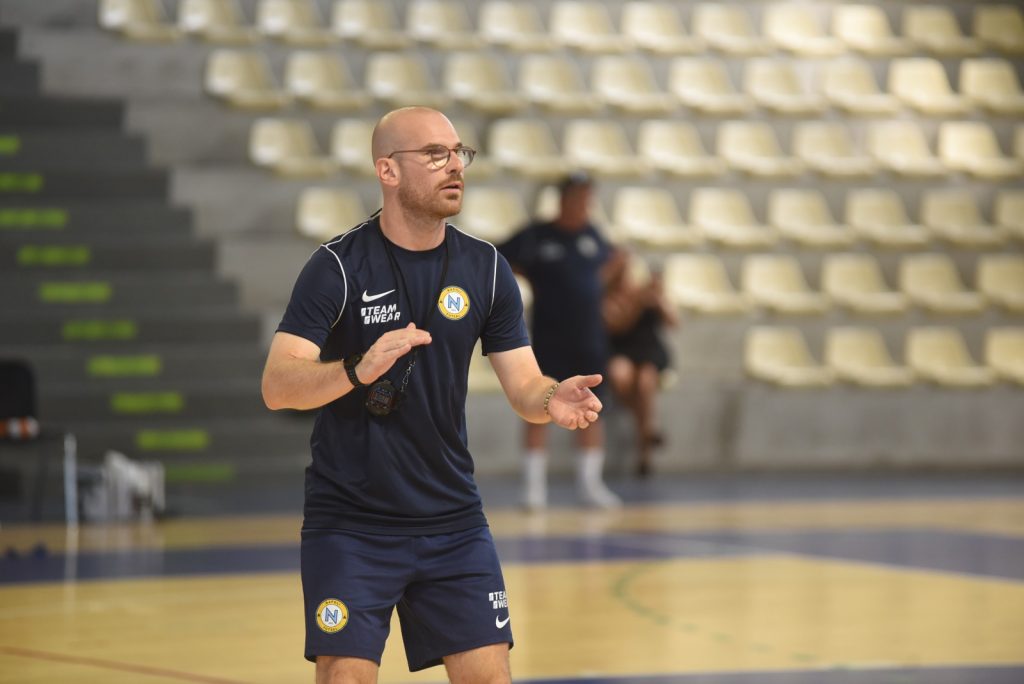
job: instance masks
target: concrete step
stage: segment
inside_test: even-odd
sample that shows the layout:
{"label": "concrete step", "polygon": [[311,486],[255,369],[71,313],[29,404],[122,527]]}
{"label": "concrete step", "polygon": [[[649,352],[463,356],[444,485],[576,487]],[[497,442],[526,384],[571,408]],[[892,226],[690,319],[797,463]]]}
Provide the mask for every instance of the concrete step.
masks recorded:
{"label": "concrete step", "polygon": [[31,198],[97,198],[162,199],[168,196],[168,175],[166,171],[153,169],[69,171],[46,171],[39,168],[14,171],[0,170],[0,198],[24,200]]}
{"label": "concrete step", "polygon": [[0,58],[13,58],[17,56],[18,42],[16,31],[4,29],[0,31]]}
{"label": "concrete step", "polygon": [[7,344],[20,346],[38,344],[42,345],[79,344],[86,346],[101,343],[105,345],[120,344],[125,353],[135,353],[138,345],[150,343],[191,343],[198,339],[214,341],[253,344],[260,338],[260,323],[257,317],[228,309],[183,312],[173,311],[161,312],[148,309],[142,311],[92,315],[81,313],[70,315],[41,312],[20,315],[0,311],[0,326]]}
{"label": "concrete step", "polygon": [[0,288],[8,302],[4,309],[12,313],[28,313],[39,309],[67,314],[100,311],[104,313],[149,307],[159,310],[188,310],[197,306],[226,308],[238,306],[238,288],[234,283],[222,280],[204,271],[161,271],[143,274],[90,270],[82,273],[53,273],[23,272],[17,275],[0,275]]}
{"label": "concrete step", "polygon": [[41,386],[38,392],[39,415],[49,421],[60,423],[105,422],[133,419],[155,424],[185,420],[204,422],[212,417],[218,419],[262,418],[270,413],[262,401],[260,390],[260,379],[257,375],[230,382],[222,380],[212,383],[190,384],[168,379],[159,386],[136,388],[75,387],[69,388]]}
{"label": "concrete step", "polygon": [[8,58],[0,57],[0,96],[16,96],[33,95],[38,91],[40,71],[38,64],[29,62],[15,61]]}
{"label": "concrete step", "polygon": [[35,96],[29,95],[13,96],[8,94],[0,96],[0,125],[11,125],[37,127],[70,126],[84,127],[88,126],[99,127],[120,128],[124,115],[124,105],[119,101],[111,99],[94,99],[51,96]]}
{"label": "concrete step", "polygon": [[146,164],[146,143],[140,136],[133,136],[109,129],[47,130],[36,128],[0,127],[0,169],[7,171],[94,170],[98,169],[143,168]]}
{"label": "concrete step", "polygon": [[185,235],[192,229],[192,215],[189,209],[169,206],[161,200],[141,200],[111,199],[100,201],[49,199],[45,201],[31,199],[5,200],[0,195],[0,234],[44,234],[57,233],[80,238],[107,235],[150,235],[154,234]]}
{"label": "concrete step", "polygon": [[86,269],[139,271],[144,270],[177,270],[214,269],[216,260],[216,244],[190,236],[164,236],[116,238],[112,236],[88,237],[78,241],[71,236],[42,234],[0,234],[0,268],[18,269],[22,271],[47,272],[82,272]]}

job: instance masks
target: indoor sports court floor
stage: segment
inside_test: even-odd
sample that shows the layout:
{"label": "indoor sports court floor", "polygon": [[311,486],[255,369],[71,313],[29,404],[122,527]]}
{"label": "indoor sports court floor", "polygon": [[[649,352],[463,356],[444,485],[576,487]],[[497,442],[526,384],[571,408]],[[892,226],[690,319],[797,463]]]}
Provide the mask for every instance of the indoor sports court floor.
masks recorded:
{"label": "indoor sports court floor", "polygon": [[[568,488],[555,488],[556,506],[546,514],[528,516],[515,508],[516,485],[512,479],[481,482],[505,570],[516,642],[511,656],[516,681],[680,684],[1019,684],[1024,681],[1024,477],[1018,474],[834,475],[806,476],[678,476],[618,484],[630,503],[622,512],[603,514],[572,509]],[[76,537],[59,526],[0,528],[0,682],[279,684],[312,681],[312,667],[302,659],[297,508],[286,512],[287,496],[275,502],[282,512],[175,518],[152,526],[82,527]],[[409,675],[395,627],[381,668],[381,682],[444,681],[442,668]],[[271,499],[255,490],[238,495],[256,509]]]}

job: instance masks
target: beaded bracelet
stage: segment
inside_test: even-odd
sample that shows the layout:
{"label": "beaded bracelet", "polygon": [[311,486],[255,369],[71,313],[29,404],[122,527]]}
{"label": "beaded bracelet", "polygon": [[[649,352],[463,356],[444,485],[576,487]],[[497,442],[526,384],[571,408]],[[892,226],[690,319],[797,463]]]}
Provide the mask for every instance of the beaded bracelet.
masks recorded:
{"label": "beaded bracelet", "polygon": [[555,382],[549,389],[546,394],[543,403],[543,407],[545,414],[550,415],[549,410],[549,405],[550,401],[560,385],[560,382]]}

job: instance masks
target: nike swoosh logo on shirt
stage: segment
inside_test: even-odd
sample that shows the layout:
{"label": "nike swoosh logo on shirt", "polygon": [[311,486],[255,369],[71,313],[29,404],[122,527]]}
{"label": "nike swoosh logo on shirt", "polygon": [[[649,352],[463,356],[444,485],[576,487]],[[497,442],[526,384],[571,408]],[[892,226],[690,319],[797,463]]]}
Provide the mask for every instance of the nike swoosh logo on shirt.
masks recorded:
{"label": "nike swoosh logo on shirt", "polygon": [[362,302],[368,303],[376,300],[390,294],[396,290],[393,289],[388,291],[373,295],[369,295],[365,289],[362,295]]}
{"label": "nike swoosh logo on shirt", "polygon": [[495,620],[495,624],[498,629],[502,629],[507,625],[510,620],[510,615],[503,620],[500,617],[496,616]]}

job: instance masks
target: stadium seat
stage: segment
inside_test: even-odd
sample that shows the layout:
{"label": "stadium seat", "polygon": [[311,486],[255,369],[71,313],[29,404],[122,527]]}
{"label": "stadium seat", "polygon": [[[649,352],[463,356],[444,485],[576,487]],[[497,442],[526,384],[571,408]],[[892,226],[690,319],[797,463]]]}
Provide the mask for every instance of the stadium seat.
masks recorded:
{"label": "stadium seat", "polygon": [[169,42],[179,39],[182,34],[179,28],[170,23],[161,0],[100,0],[98,7],[99,24],[102,28],[118,32],[127,39],[149,42]]}
{"label": "stadium seat", "polygon": [[985,108],[997,114],[1014,115],[1024,114],[1024,92],[1013,65],[1005,59],[993,58],[989,59],[967,59],[960,63],[960,85],[962,93],[973,101],[976,106]]}
{"label": "stadium seat", "polygon": [[358,225],[368,216],[362,201],[354,190],[330,187],[311,187],[305,189],[300,196],[297,208],[296,224],[299,234],[320,242],[325,242]]}
{"label": "stadium seat", "polygon": [[697,188],[691,195],[689,209],[689,222],[703,232],[706,238],[725,246],[743,249],[759,248],[773,245],[777,240],[777,235],[770,229],[757,221],[746,195],[741,190],[733,188]]}
{"label": "stadium seat", "polygon": [[744,90],[762,107],[782,114],[793,115],[819,113],[827,107],[827,100],[802,80],[794,61],[774,58],[755,58],[747,61],[744,73]]}
{"label": "stadium seat", "polygon": [[983,256],[978,260],[977,273],[977,289],[992,301],[1013,312],[1024,313],[1024,256],[1007,254],[992,254]]}
{"label": "stadium seat", "polygon": [[630,113],[650,115],[665,114],[674,110],[679,106],[675,97],[660,89],[650,65],[646,60],[635,57],[613,56],[609,55],[596,58],[592,66],[592,91],[608,104]]}
{"label": "stadium seat", "polygon": [[560,152],[550,127],[542,118],[509,118],[498,120],[491,125],[488,136],[488,147],[496,163],[506,170],[531,178],[552,180],[560,178],[570,172],[573,168]]}
{"label": "stadium seat", "polygon": [[994,221],[999,227],[1020,240],[1024,240],[1024,190],[1002,190],[996,193],[994,215]]}
{"label": "stadium seat", "polygon": [[448,98],[438,91],[421,56],[416,52],[402,53],[376,52],[368,56],[365,83],[366,87],[376,98],[396,107],[419,105],[442,109],[448,104]]}
{"label": "stadium seat", "polygon": [[834,8],[832,18],[832,33],[846,43],[849,48],[873,56],[891,56],[909,54],[914,48],[912,41],[894,35],[891,26],[883,8],[879,6],[856,4],[840,4]]}
{"label": "stadium seat", "polygon": [[702,143],[696,128],[689,122],[678,120],[660,120],[652,119],[641,122],[638,129],[638,152],[653,167],[661,171],[684,177],[719,175],[724,173],[727,169],[725,162],[719,157],[709,155]]}
{"label": "stadium seat", "polygon": [[1018,327],[1001,327],[989,329],[986,334],[985,343],[985,364],[1003,379],[1024,385],[1024,328]]}
{"label": "stadium seat", "polygon": [[757,304],[775,312],[785,314],[822,314],[830,308],[829,296],[814,291],[810,288],[796,259],[788,255],[777,255],[758,254],[747,256],[743,262],[741,277],[741,288]]}
{"label": "stadium seat", "polygon": [[473,50],[483,47],[484,41],[474,30],[465,3],[451,0],[412,0],[407,7],[405,21],[406,33],[416,40],[441,49]]}
{"label": "stadium seat", "polygon": [[285,85],[289,92],[298,100],[318,109],[341,111],[366,108],[372,101],[368,93],[356,88],[351,72],[340,54],[332,52],[293,51],[288,58],[285,74]]}
{"label": "stadium seat", "polygon": [[515,232],[525,226],[528,221],[528,212],[521,196],[516,191],[506,188],[475,186],[465,194],[462,210],[457,218],[458,225],[461,229],[470,234],[493,243],[503,242]]}
{"label": "stadium seat", "polygon": [[810,4],[780,3],[765,6],[763,29],[765,36],[774,42],[777,47],[803,57],[833,57],[846,51],[846,45],[840,40],[827,34]]}
{"label": "stadium seat", "polygon": [[702,234],[690,226],[686,225],[678,209],[674,196],[666,189],[654,187],[621,187],[615,193],[613,203],[612,218],[616,234],[624,239],[654,247],[675,248],[692,247],[702,242],[703,238]]}
{"label": "stadium seat", "polygon": [[1008,3],[1002,4],[979,4],[974,7],[973,18],[973,34],[995,49],[1014,54],[1024,53],[1024,14],[1019,7]]}
{"label": "stadium seat", "polygon": [[785,387],[818,387],[832,385],[835,380],[835,372],[830,368],[817,363],[811,353],[803,333],[796,327],[782,327],[756,326],[748,331],[745,342],[745,352],[744,363],[746,371],[751,377]]}
{"label": "stadium seat", "polygon": [[371,119],[359,118],[345,118],[336,121],[332,129],[330,145],[331,155],[341,168],[350,173],[356,173],[366,176],[375,175],[375,165],[372,156],[371,139],[375,121]]}
{"label": "stadium seat", "polygon": [[813,189],[778,189],[771,191],[768,200],[767,220],[780,235],[806,247],[817,248],[837,248],[851,246],[856,240],[856,234],[847,227],[838,224],[829,209],[825,197],[820,190]]}
{"label": "stadium seat", "polygon": [[310,124],[303,120],[262,118],[253,123],[250,140],[249,157],[257,165],[270,168],[281,175],[299,177],[322,177],[335,172],[339,166],[335,160],[320,153]]}
{"label": "stadium seat", "polygon": [[1024,125],[1019,124],[1014,128],[1013,145],[1013,151],[1014,155],[1017,159],[1024,160]]}
{"label": "stadium seat", "polygon": [[676,8],[663,2],[651,2],[639,0],[628,1],[622,8],[621,23],[622,33],[633,41],[636,46],[656,53],[668,55],[692,54],[704,51],[706,44],[703,39],[687,34]]}
{"label": "stadium seat", "polygon": [[981,40],[963,34],[958,22],[950,7],[928,5],[926,6],[909,6],[904,9],[903,16],[904,35],[922,48],[938,55],[958,57],[977,54],[985,48]]}
{"label": "stadium seat", "polygon": [[1006,156],[1002,153],[994,132],[988,124],[982,121],[946,121],[941,124],[939,131],[939,155],[949,169],[968,173],[987,179],[1008,179],[1024,175],[1024,160]]}
{"label": "stadium seat", "polygon": [[921,379],[928,380],[944,386],[957,387],[980,387],[992,385],[996,379],[995,371],[990,367],[977,365],[971,356],[961,332],[955,328],[946,326],[932,326],[934,327],[913,328],[908,332],[905,344],[905,357],[909,366],[914,370]]}
{"label": "stadium seat", "polygon": [[938,236],[957,246],[971,248],[982,248],[997,247],[1005,243],[1006,237],[1002,230],[985,222],[974,196],[970,191],[958,188],[947,189],[943,188],[924,191],[921,203],[921,221]]}
{"label": "stadium seat", "polygon": [[943,176],[947,170],[943,162],[932,153],[923,129],[916,122],[908,120],[894,120],[874,123],[869,130],[869,150],[882,166],[897,174],[912,176]]}
{"label": "stadium seat", "polygon": [[637,156],[629,143],[625,130],[619,122],[607,119],[574,119],[567,122],[563,134],[563,152],[568,161],[575,166],[599,175],[610,176],[636,176],[646,174],[652,169],[646,160]]}
{"label": "stadium seat", "polygon": [[452,118],[451,122],[459,136],[461,144],[472,148],[478,152],[471,167],[465,170],[465,174],[476,180],[493,177],[499,170],[493,159],[486,153],[486,149],[478,135],[477,128],[471,119],[464,119]]}
{"label": "stadium seat", "polygon": [[881,333],[877,329],[863,327],[845,326],[830,329],[827,334],[825,344],[825,363],[835,372],[838,379],[867,387],[905,387],[913,384],[915,377],[914,371],[910,367],[897,364],[891,356]]}
{"label": "stadium seat", "polygon": [[522,109],[528,104],[526,98],[516,90],[506,72],[504,63],[494,56],[484,52],[473,51],[453,53],[446,60],[444,69],[443,82],[445,90],[454,101],[484,113],[493,114],[508,114]]}
{"label": "stadium seat", "polygon": [[726,53],[745,56],[770,53],[774,49],[771,41],[761,36],[752,23],[745,6],[736,4],[716,3],[700,3],[693,9],[693,32],[704,40],[712,47]]}
{"label": "stadium seat", "polygon": [[320,14],[318,6],[314,0],[259,0],[256,23],[258,30],[264,35],[292,45],[313,46],[326,46],[336,42],[338,38],[325,24]]}
{"label": "stadium seat", "polygon": [[250,44],[259,40],[259,34],[254,27],[245,25],[242,12],[237,0],[182,0],[178,10],[178,24],[180,29],[187,34],[215,44]]}
{"label": "stadium seat", "polygon": [[970,100],[955,93],[951,87],[944,68],[940,62],[931,58],[907,58],[892,61],[889,73],[889,85],[891,92],[907,105],[916,109],[925,114],[943,116],[968,112],[971,108]]}
{"label": "stadium seat", "polygon": [[967,290],[951,258],[944,254],[930,253],[906,256],[901,259],[899,272],[900,288],[915,303],[933,312],[945,314],[971,314],[981,312],[985,307],[985,299],[979,292]]}
{"label": "stadium seat", "polygon": [[471,354],[467,382],[467,391],[472,394],[495,393],[502,391],[500,382],[492,367],[488,358],[482,354],[481,346],[479,341]]}
{"label": "stadium seat", "polygon": [[875,79],[870,64],[863,60],[854,58],[834,60],[824,65],[823,93],[833,105],[856,115],[887,115],[897,113],[901,108],[901,103],[896,97],[882,91]]}
{"label": "stadium seat", "polygon": [[616,31],[606,7],[592,0],[557,0],[551,8],[549,29],[554,40],[562,46],[597,53],[606,52],[610,53],[625,52],[633,48],[632,40]]}
{"label": "stadium seat", "polygon": [[603,109],[602,101],[587,89],[576,63],[566,56],[554,54],[533,54],[524,56],[519,69],[518,84],[519,90],[535,105],[560,113],[588,113]]}
{"label": "stadium seat", "polygon": [[716,139],[716,151],[734,169],[757,176],[770,177],[792,176],[801,174],[805,168],[804,163],[799,159],[784,155],[772,126],[766,122],[748,121],[726,121],[719,126]]}
{"label": "stadium seat", "polygon": [[930,232],[923,226],[913,223],[908,216],[900,195],[891,189],[858,189],[847,192],[844,216],[846,222],[863,238],[883,247],[898,248],[918,248],[927,245],[930,240]]}
{"label": "stadium seat", "polygon": [[721,260],[715,254],[671,254],[665,261],[664,273],[665,285],[665,295],[674,306],[704,314],[736,314],[748,312],[753,305],[749,296],[741,292],[737,292],[730,281]]}
{"label": "stadium seat", "polygon": [[747,112],[753,108],[754,102],[750,97],[737,91],[726,70],[723,62],[715,59],[696,57],[676,57],[670,64],[668,89],[684,104],[699,111],[715,115]]}
{"label": "stadium seat", "polygon": [[412,40],[400,27],[394,7],[391,0],[336,0],[332,13],[331,29],[334,33],[347,41],[352,41],[370,50],[394,50],[406,48],[412,44]]}
{"label": "stadium seat", "polygon": [[835,303],[858,313],[874,315],[879,314],[901,314],[907,312],[908,300],[906,294],[892,290],[886,283],[878,262],[871,254],[849,253],[827,255],[823,263],[822,272],[822,289]]}
{"label": "stadium seat", "polygon": [[224,49],[218,49],[211,52],[206,65],[204,86],[207,93],[240,108],[253,109],[277,109],[290,105],[291,96],[278,88],[275,82],[266,56],[258,52],[247,52]]}
{"label": "stadium seat", "polygon": [[874,174],[878,168],[877,162],[872,157],[857,150],[847,127],[837,122],[808,121],[797,124],[794,130],[793,152],[812,170],[829,176],[843,177],[865,176]]}
{"label": "stadium seat", "polygon": [[484,40],[493,45],[523,52],[551,50],[557,45],[544,27],[537,9],[532,3],[525,3],[514,0],[487,0],[481,4],[479,12],[479,33]]}

